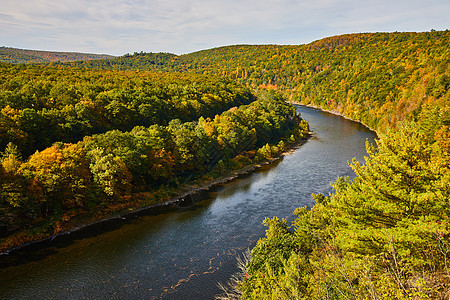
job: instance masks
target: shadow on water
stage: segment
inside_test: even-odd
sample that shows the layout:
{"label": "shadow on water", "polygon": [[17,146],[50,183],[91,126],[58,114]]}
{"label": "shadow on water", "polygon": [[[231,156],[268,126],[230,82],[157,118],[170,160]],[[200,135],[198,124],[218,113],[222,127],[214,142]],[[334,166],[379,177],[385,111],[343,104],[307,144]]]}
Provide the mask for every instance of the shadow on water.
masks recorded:
{"label": "shadow on water", "polygon": [[134,219],[143,216],[155,216],[164,215],[175,210],[173,207],[158,207],[147,212],[142,212],[126,217],[119,217],[110,219],[84,227],[70,233],[59,235],[55,237],[27,245],[19,249],[15,250],[9,254],[0,256],[0,268],[4,268],[16,265],[26,264],[33,261],[41,260],[48,256],[58,253],[58,249],[68,247],[78,241],[85,239],[91,239],[107,232],[121,229],[125,225]]}
{"label": "shadow on water", "polygon": [[[92,239],[108,232],[119,230],[137,218],[148,217],[155,219],[164,218],[164,216],[176,214],[178,221],[182,222],[197,216],[206,210],[214,200],[217,193],[222,193],[227,196],[231,196],[240,191],[248,191],[252,185],[252,181],[248,181],[245,185],[240,185],[238,189],[232,189],[228,188],[230,184],[235,184],[235,180],[230,182],[216,185],[206,190],[201,190],[186,196],[176,203],[164,206],[158,206],[143,210],[120,217],[115,217],[98,222],[69,233],[59,235],[49,239],[32,243],[14,251],[9,254],[0,256],[0,268],[4,268],[26,264],[35,261],[42,260],[49,256],[59,253],[58,249],[66,248],[81,240]],[[278,165],[283,160],[281,159],[267,165],[263,166],[255,172],[241,175],[238,180],[249,178],[255,174],[265,174]]]}
{"label": "shadow on water", "polygon": [[360,161],[365,154],[364,142],[376,136],[360,124],[315,109],[300,107],[300,111],[314,132],[313,137],[296,151],[283,159],[232,182],[221,184],[188,199],[177,206],[163,207],[110,222],[102,223],[40,245],[33,246],[0,258],[0,299],[182,299],[212,299],[219,292],[217,282],[225,283],[236,270],[236,257],[253,245],[263,236],[266,228],[262,224],[264,218],[272,216],[293,218],[292,212],[297,206],[312,206],[311,193],[331,193],[330,183],[340,176],[353,174],[347,162],[356,156]]}

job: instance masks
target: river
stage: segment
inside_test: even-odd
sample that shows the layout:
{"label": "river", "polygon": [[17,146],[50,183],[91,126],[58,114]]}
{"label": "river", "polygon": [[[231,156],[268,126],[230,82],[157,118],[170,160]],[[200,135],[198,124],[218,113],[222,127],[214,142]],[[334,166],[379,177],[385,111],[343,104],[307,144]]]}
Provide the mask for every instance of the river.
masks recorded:
{"label": "river", "polygon": [[253,247],[258,239],[264,236],[265,228],[262,223],[265,218],[275,216],[293,221],[294,217],[292,213],[296,207],[313,205],[312,193],[322,193],[326,195],[332,191],[329,184],[342,175],[355,176],[347,163],[354,157],[361,162],[366,154],[365,147],[366,140],[373,142],[375,134],[362,125],[335,115],[308,107],[298,106],[298,110],[303,118],[308,121],[314,136],[297,150],[283,159],[252,174],[204,192],[200,200],[190,207],[167,208],[130,220],[104,226],[51,243],[46,247],[25,250],[6,257],[0,257],[3,265],[0,271],[0,299],[211,299],[220,292],[217,282],[226,283],[230,276],[237,271],[236,258],[249,248]]}

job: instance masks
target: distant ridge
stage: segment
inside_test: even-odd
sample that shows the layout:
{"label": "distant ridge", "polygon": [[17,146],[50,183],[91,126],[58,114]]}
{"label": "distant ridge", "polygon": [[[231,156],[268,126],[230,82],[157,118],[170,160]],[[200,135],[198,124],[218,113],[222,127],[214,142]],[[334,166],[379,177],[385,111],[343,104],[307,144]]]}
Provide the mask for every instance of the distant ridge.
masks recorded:
{"label": "distant ridge", "polygon": [[93,54],[70,52],[55,52],[51,51],[29,50],[13,48],[2,46],[4,47],[0,47],[0,61],[2,62],[19,64],[17,63],[32,63],[55,62],[64,62],[81,61],[85,61],[103,59],[109,59],[114,58],[114,56],[102,54]]}

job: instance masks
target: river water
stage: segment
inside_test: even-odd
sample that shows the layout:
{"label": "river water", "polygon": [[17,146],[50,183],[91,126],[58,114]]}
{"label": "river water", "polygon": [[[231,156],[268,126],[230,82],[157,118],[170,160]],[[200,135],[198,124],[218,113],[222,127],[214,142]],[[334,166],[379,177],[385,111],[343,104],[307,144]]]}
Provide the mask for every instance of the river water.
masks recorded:
{"label": "river water", "polygon": [[165,208],[147,215],[106,226],[54,242],[44,248],[28,249],[0,259],[4,262],[0,272],[0,299],[211,299],[220,292],[217,282],[226,283],[232,274],[237,271],[236,258],[249,248],[253,247],[258,239],[264,236],[265,228],[262,223],[266,217],[286,218],[290,221],[294,220],[293,212],[296,207],[313,205],[312,193],[322,193],[326,195],[332,191],[329,184],[342,175],[354,176],[348,162],[354,157],[361,162],[366,154],[365,141],[373,142],[375,134],[360,124],[316,109],[300,106],[298,110],[309,123],[314,136],[292,154],[286,156],[280,161],[243,178],[205,192],[202,199],[189,208]]}

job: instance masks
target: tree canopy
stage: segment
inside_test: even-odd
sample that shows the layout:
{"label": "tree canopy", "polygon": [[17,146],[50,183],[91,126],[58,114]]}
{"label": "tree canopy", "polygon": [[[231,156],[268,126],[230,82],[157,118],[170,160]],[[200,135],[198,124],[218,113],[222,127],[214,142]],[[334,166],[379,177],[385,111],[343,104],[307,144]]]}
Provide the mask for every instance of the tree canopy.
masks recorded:
{"label": "tree canopy", "polygon": [[[267,234],[256,246],[237,286],[238,295],[244,299],[410,299],[449,298],[448,252],[449,248],[450,83],[450,31],[416,33],[368,33],[343,35],[327,38],[305,45],[240,45],[216,48],[179,56],[168,53],[135,53],[112,59],[45,64],[38,66],[0,64],[0,146],[3,153],[0,168],[1,197],[0,202],[0,222],[15,230],[37,223],[48,232],[61,230],[74,216],[86,214],[94,207],[106,214],[113,207],[126,208],[133,201],[151,202],[191,175],[218,176],[227,168],[235,168],[276,155],[288,144],[306,133],[307,126],[284,100],[320,107],[362,122],[379,132],[377,146],[367,145],[368,157],[365,164],[351,162],[356,178],[339,178],[333,185],[335,192],[330,195],[312,195],[317,202],[312,209],[299,208],[293,225],[275,218],[266,220]],[[257,96],[251,91],[267,91]]]}

